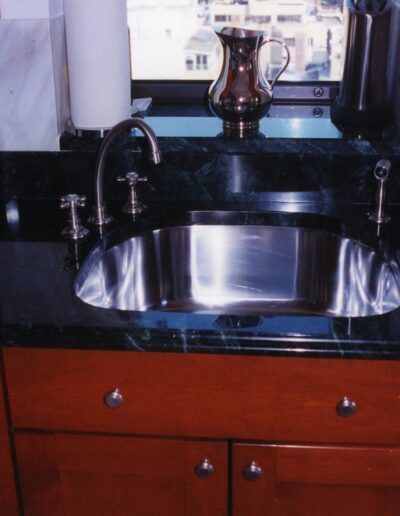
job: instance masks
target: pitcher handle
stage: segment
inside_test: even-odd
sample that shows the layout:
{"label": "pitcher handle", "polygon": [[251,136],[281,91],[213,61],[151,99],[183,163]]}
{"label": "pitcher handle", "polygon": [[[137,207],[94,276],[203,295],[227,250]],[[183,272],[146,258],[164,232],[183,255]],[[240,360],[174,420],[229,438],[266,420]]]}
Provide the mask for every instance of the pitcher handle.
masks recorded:
{"label": "pitcher handle", "polygon": [[287,56],[286,61],[285,63],[277,73],[273,79],[270,84],[272,90],[274,88],[275,84],[281,75],[286,69],[289,64],[290,60],[290,53],[288,48],[286,44],[279,40],[274,38],[269,38],[271,39],[265,39],[262,44],[261,46],[263,46],[267,43],[273,42],[278,43],[285,49]]}

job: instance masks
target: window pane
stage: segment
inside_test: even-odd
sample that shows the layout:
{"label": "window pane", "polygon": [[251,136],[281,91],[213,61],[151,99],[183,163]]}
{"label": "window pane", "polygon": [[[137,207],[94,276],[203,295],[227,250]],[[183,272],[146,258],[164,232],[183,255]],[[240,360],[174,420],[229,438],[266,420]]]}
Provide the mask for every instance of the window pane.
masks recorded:
{"label": "window pane", "polygon": [[[216,79],[221,68],[222,48],[215,34],[212,27],[233,26],[264,30],[269,36],[283,40],[290,48],[291,62],[281,79],[298,81],[315,80],[339,80],[341,76],[341,60],[343,29],[343,0],[127,0],[131,44],[132,78],[139,80],[181,80]],[[260,65],[270,79],[274,76],[285,56],[280,46],[272,43],[263,47],[260,57]]]}

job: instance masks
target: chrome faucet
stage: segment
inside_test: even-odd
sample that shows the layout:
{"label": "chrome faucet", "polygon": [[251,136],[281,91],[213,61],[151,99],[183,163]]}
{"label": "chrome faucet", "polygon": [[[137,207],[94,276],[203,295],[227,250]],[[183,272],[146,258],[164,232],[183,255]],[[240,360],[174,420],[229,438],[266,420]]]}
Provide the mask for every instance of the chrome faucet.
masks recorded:
{"label": "chrome faucet", "polygon": [[132,118],[123,121],[114,126],[106,135],[101,145],[97,155],[95,169],[95,211],[91,221],[98,226],[103,226],[111,221],[112,217],[107,215],[105,211],[103,191],[103,180],[106,161],[111,145],[121,134],[130,129],[135,128],[140,129],[146,137],[148,146],[148,155],[150,162],[157,164],[161,164],[161,154],[159,148],[157,137],[152,129],[145,121],[140,118]]}

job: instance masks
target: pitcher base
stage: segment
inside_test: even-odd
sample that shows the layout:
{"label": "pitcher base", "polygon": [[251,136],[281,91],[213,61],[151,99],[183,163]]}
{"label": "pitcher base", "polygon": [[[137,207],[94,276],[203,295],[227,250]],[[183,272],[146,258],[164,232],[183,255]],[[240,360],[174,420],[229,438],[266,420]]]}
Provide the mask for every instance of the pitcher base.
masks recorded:
{"label": "pitcher base", "polygon": [[247,122],[242,121],[240,122],[232,122],[224,121],[223,127],[224,131],[224,136],[229,136],[233,137],[244,138],[258,134],[260,125],[258,119],[257,121]]}

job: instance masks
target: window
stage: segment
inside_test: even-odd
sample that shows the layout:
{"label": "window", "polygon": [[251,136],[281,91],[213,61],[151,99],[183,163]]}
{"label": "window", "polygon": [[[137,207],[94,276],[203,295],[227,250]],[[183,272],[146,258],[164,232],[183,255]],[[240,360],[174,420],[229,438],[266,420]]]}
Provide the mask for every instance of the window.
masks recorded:
{"label": "window", "polygon": [[197,55],[196,58],[196,69],[199,70],[206,70],[207,68],[207,56],[205,55]]}
{"label": "window", "polygon": [[[282,76],[283,81],[317,81],[340,80],[343,30],[343,0],[158,0],[127,0],[128,14],[131,42],[132,76],[133,80],[212,80],[217,76],[221,67],[222,47],[213,30],[213,25],[246,27],[266,31],[267,35],[285,41],[290,48],[291,58],[290,65]],[[280,64],[276,62],[277,48],[271,44],[263,47],[260,58],[260,64],[265,71]]]}
{"label": "window", "polygon": [[270,24],[272,19],[271,15],[250,15],[248,19],[249,23],[260,24]]}
{"label": "window", "polygon": [[300,15],[278,15],[277,17],[277,21],[281,23],[293,22],[300,23],[302,20],[302,16]]}

